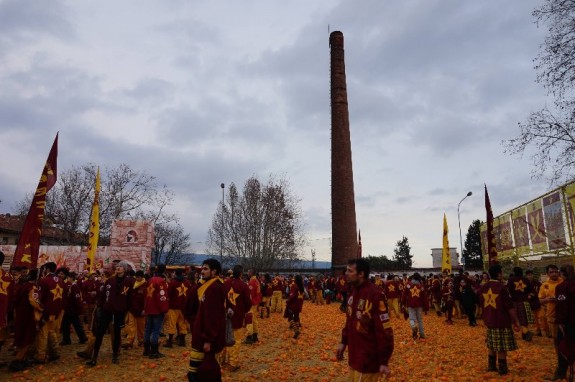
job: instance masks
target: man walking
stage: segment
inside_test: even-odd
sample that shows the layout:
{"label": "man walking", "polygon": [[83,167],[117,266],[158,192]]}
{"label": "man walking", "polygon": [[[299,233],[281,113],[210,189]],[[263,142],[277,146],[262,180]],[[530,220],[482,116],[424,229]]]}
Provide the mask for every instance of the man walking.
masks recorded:
{"label": "man walking", "polygon": [[346,273],[347,281],[351,284],[352,288],[350,292],[346,309],[346,322],[342,332],[341,342],[337,349],[337,358],[341,360],[347,347],[349,347],[349,359],[350,375],[347,381],[354,382],[377,382],[380,375],[389,376],[390,372],[388,364],[394,348],[393,332],[389,320],[389,315],[384,295],[382,291],[370,282],[369,277],[370,270],[369,263],[364,259],[353,259],[348,262]]}

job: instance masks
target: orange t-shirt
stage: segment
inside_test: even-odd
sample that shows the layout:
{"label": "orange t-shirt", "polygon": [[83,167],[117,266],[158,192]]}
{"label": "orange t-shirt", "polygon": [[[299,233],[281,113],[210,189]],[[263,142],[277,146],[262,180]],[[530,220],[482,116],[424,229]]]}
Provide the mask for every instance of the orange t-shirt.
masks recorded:
{"label": "orange t-shirt", "polygon": [[[563,282],[563,281],[560,277],[557,281],[553,281],[550,279],[544,282],[541,286],[539,292],[539,299],[551,297],[555,297],[555,292],[556,286]],[[555,302],[549,302],[543,306],[547,307],[546,308],[546,316],[550,323],[554,323],[555,315]]]}

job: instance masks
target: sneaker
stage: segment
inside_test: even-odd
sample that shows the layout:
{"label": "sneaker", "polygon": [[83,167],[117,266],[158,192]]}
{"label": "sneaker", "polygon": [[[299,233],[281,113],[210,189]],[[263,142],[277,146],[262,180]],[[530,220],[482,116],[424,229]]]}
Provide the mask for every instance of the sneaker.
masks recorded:
{"label": "sneaker", "polygon": [[293,339],[297,339],[299,337],[300,333],[299,329],[298,331],[297,329],[294,334]]}

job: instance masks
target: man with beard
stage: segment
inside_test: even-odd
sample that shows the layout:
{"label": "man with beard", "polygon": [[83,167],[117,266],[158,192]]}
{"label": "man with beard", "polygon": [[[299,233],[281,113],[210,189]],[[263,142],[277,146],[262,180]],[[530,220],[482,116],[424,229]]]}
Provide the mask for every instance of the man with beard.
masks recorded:
{"label": "man with beard", "polygon": [[388,364],[394,348],[393,332],[390,324],[386,301],[383,292],[369,281],[369,275],[370,269],[369,264],[364,258],[349,260],[346,272],[347,280],[352,287],[350,291],[346,310],[347,316],[345,325],[342,331],[341,342],[337,349],[337,358],[341,360],[347,347],[349,346],[349,358],[350,376],[347,381],[376,382],[381,374],[389,378],[390,372]]}
{"label": "man with beard", "polygon": [[222,351],[225,345],[225,301],[226,297],[223,282],[220,277],[221,265],[216,259],[208,259],[203,262],[201,272],[203,284],[194,290],[191,300],[191,310],[195,318],[192,329],[192,348],[190,355],[188,378],[189,382],[221,381],[221,370],[216,358],[216,354]]}
{"label": "man with beard", "polygon": [[104,335],[105,335],[111,323],[113,324],[112,349],[113,353],[112,363],[119,364],[119,354],[121,342],[121,332],[131,297],[134,280],[126,275],[126,271],[130,268],[126,262],[119,262],[116,267],[115,275],[111,277],[102,285],[98,303],[97,313],[98,323],[95,343],[91,360],[86,363],[89,366],[95,366]]}

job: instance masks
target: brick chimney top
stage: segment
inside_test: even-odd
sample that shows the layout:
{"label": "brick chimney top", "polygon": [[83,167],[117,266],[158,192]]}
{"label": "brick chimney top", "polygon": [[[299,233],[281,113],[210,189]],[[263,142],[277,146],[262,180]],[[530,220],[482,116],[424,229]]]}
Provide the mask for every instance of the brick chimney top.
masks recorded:
{"label": "brick chimney top", "polygon": [[344,37],[342,32],[340,31],[335,31],[330,34],[330,38],[329,40],[331,49],[332,48],[343,48],[344,44]]}

